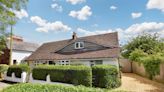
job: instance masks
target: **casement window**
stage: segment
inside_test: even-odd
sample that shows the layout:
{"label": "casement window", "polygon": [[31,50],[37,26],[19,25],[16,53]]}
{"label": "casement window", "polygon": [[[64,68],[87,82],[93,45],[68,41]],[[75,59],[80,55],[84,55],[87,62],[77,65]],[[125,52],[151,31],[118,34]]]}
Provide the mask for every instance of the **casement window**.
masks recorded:
{"label": "casement window", "polygon": [[103,60],[91,60],[90,62],[90,66],[99,65],[103,64]]}
{"label": "casement window", "polygon": [[75,42],[75,49],[80,49],[84,48],[84,42]]}
{"label": "casement window", "polygon": [[35,61],[34,63],[35,67],[36,65],[43,64],[43,62],[41,61]]}
{"label": "casement window", "polygon": [[53,61],[49,61],[49,63],[48,61],[49,65],[53,65],[57,64]]}
{"label": "casement window", "polygon": [[70,61],[68,60],[62,60],[58,62],[60,63],[58,64],[63,65],[70,65]]}

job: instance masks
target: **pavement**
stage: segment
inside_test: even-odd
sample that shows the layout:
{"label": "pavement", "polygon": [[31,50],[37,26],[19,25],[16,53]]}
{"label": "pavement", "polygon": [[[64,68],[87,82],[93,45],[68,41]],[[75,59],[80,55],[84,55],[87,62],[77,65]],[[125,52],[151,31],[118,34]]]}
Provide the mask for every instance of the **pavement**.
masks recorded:
{"label": "pavement", "polygon": [[[164,92],[164,84],[156,82],[140,76],[133,73],[123,73],[122,76],[122,83],[121,87],[114,89],[115,90],[121,90],[129,92]],[[7,87],[13,85],[11,84],[15,84],[16,83],[12,83],[4,81],[0,81],[0,90],[1,90]]]}

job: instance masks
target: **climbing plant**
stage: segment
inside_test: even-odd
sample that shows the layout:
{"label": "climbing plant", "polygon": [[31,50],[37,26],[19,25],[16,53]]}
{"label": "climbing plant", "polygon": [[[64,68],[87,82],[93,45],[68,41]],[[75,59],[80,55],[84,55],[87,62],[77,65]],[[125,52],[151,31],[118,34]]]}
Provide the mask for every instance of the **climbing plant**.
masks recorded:
{"label": "climbing plant", "polygon": [[157,75],[160,73],[160,64],[163,60],[164,62],[164,40],[161,39],[163,38],[161,38],[156,34],[143,34],[141,35],[140,35],[134,38],[130,41],[124,46],[123,45],[122,56],[125,56],[123,57],[127,58],[131,60],[140,63],[138,64],[143,64],[144,67],[146,72],[148,75],[150,79],[152,79]]}
{"label": "climbing plant", "polygon": [[160,63],[162,62],[162,58],[161,60],[160,56],[156,55],[152,55],[145,57],[141,58],[141,60],[145,69],[145,70],[148,75],[149,79],[151,79],[152,80],[155,76],[156,75],[160,74]]}

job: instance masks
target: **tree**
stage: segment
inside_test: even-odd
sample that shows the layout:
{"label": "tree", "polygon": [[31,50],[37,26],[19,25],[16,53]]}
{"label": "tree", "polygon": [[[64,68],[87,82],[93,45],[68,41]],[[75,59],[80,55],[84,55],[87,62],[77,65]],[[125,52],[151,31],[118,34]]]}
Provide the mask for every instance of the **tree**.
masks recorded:
{"label": "tree", "polygon": [[[7,34],[8,36],[8,31],[7,33],[6,28],[11,27],[11,31],[12,30],[12,26],[16,23],[17,19],[17,18],[14,12],[12,11],[18,11],[22,8],[25,8],[26,4],[28,1],[29,0],[0,0],[0,56],[3,52],[3,50],[6,46],[6,41],[5,43],[6,39]],[[12,36],[12,31],[11,34]]]}
{"label": "tree", "polygon": [[160,63],[164,61],[164,41],[156,34],[150,35],[152,34],[144,34],[137,36],[138,37],[132,39],[128,44],[124,46],[122,54],[123,56],[133,61],[138,62],[140,63],[138,64],[143,64],[144,67],[146,72],[148,75],[150,79],[152,79],[157,75],[160,73]]}
{"label": "tree", "polygon": [[124,46],[123,45],[122,56],[126,57],[124,58],[129,58],[131,52],[132,53],[135,49],[139,49],[148,54],[152,54],[160,52],[164,50],[164,44],[162,40],[160,40],[159,36],[156,34],[152,34],[144,33],[146,34],[139,35],[135,38],[134,38]]}

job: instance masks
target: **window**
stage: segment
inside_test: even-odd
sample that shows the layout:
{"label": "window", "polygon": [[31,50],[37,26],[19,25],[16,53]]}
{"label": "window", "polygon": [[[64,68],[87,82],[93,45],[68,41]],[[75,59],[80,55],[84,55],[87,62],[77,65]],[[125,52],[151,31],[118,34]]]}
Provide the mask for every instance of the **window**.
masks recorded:
{"label": "window", "polygon": [[13,60],[13,64],[17,64],[17,60]]}
{"label": "window", "polygon": [[93,60],[91,61],[90,62],[90,66],[99,65],[103,64],[103,61],[101,60]]}
{"label": "window", "polygon": [[101,60],[95,60],[95,63],[96,65],[103,64],[103,61]]}
{"label": "window", "polygon": [[75,42],[75,49],[80,49],[84,48],[84,42]]}
{"label": "window", "polygon": [[63,65],[70,65],[70,61],[68,60],[62,60],[58,62],[60,63],[58,64]]}
{"label": "window", "polygon": [[41,61],[35,61],[34,63],[35,67],[36,65],[43,64],[43,62]]}
{"label": "window", "polygon": [[49,61],[49,65],[54,65],[57,64],[53,61]]}

